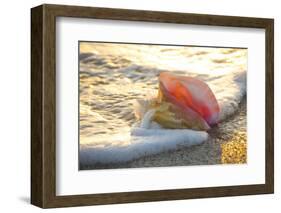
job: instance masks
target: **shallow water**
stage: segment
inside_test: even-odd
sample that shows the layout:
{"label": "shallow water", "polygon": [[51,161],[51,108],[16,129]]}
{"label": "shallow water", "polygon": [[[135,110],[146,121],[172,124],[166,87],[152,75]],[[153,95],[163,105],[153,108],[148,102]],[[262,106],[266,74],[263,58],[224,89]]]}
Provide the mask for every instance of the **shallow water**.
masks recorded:
{"label": "shallow water", "polygon": [[[183,74],[199,78],[210,83],[209,85],[214,92],[218,94],[218,101],[224,106],[222,115],[229,115],[237,110],[240,102],[245,93],[246,84],[242,82],[240,87],[236,85],[229,85],[228,76],[240,77],[240,73],[245,74],[247,67],[247,49],[192,47],[172,46],[144,45],[97,43],[81,42],[79,58],[80,60],[80,148],[100,148],[114,146],[125,146],[130,145],[130,133],[132,125],[136,124],[136,119],[134,113],[134,102],[138,99],[143,99],[148,97],[152,97],[157,93],[158,85],[158,76],[160,72],[165,71],[173,72],[179,74]],[[244,123],[239,131],[246,132],[246,128]],[[228,98],[235,93],[235,98]],[[223,92],[229,87],[228,93]],[[238,71],[239,75],[235,75]],[[227,118],[223,117],[222,120]]]}
{"label": "shallow water", "polygon": [[85,163],[80,163],[80,169],[88,170],[89,169],[99,169],[122,168],[132,168],[155,167],[182,166],[207,165],[222,164],[228,164],[247,163],[247,147],[246,124],[246,99],[243,99],[237,112],[226,120],[210,130],[209,132],[210,138],[202,144],[190,147],[180,146],[174,150],[168,150],[158,154],[146,156],[126,162],[108,163],[106,164],[97,162]]}

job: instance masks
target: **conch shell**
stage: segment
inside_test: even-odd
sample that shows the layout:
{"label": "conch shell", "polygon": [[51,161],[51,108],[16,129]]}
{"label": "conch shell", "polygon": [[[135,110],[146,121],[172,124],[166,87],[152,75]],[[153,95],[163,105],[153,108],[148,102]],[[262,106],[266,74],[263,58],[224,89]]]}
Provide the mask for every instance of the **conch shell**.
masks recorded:
{"label": "conch shell", "polygon": [[202,81],[195,78],[175,75],[168,72],[162,72],[159,77],[159,85],[158,96],[156,100],[152,105],[155,110],[154,120],[165,128],[187,128],[197,130],[208,130],[213,125],[218,123],[220,109],[215,97],[208,85]]}

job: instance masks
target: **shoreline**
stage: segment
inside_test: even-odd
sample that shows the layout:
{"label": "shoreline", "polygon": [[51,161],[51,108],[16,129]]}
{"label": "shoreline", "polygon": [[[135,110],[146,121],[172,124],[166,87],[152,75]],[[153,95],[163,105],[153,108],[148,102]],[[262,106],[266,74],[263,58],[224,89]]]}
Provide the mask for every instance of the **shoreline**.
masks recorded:
{"label": "shoreline", "polygon": [[242,100],[236,113],[231,116],[217,126],[212,128],[209,132],[209,139],[202,144],[189,147],[179,146],[179,148],[175,150],[171,150],[156,154],[135,159],[128,162],[104,164],[99,163],[88,165],[79,164],[79,170],[113,169],[128,168],[137,168],[158,167],[181,166],[206,165],[227,164],[246,163],[247,144],[246,123],[246,96]]}

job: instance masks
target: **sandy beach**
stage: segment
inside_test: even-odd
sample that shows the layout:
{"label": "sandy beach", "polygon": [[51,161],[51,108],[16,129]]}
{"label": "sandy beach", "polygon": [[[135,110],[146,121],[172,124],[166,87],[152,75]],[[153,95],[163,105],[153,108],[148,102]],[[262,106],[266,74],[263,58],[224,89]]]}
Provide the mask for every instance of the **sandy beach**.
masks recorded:
{"label": "sandy beach", "polygon": [[[245,163],[247,158],[246,117],[246,81],[247,51],[243,49],[217,48],[175,47],[168,46],[107,44],[99,43],[83,43],[80,47],[80,126],[79,170],[128,168],[182,166]],[[207,82],[217,97],[221,108],[221,122],[207,131],[209,138],[199,145],[191,146],[189,141],[193,136],[183,137],[179,134],[179,141],[169,141],[163,142],[163,136],[157,135],[150,139],[143,137],[132,137],[132,130],[138,122],[134,114],[134,101],[143,99],[149,95],[155,95],[158,89],[158,79],[159,73],[166,70],[179,74],[192,76]],[[166,147],[161,147],[160,142]],[[162,151],[156,151],[159,147]]]}
{"label": "sandy beach", "polygon": [[[246,163],[246,151],[247,153],[246,144],[247,139],[246,132],[246,99],[244,98],[240,105],[238,112],[227,120],[211,130],[209,133],[210,137],[207,141],[200,145],[189,147],[180,147],[176,150],[168,151],[158,154],[150,156],[145,156],[125,163],[105,164],[99,164],[101,163],[86,165],[80,165],[80,170],[89,169],[98,169],[121,168],[130,168],[153,167],[181,166],[202,165],[210,165],[226,163]],[[236,132],[238,128],[240,132]]]}

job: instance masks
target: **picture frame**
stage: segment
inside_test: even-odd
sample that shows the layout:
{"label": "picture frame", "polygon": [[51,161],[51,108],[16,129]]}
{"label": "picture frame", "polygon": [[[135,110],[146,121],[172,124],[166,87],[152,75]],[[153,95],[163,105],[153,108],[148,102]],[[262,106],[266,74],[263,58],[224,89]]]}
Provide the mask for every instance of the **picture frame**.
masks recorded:
{"label": "picture frame", "polygon": [[[119,9],[73,6],[45,4],[31,9],[31,203],[42,208],[49,208],[94,205],[141,202],[203,198],[233,196],[274,193],[274,19],[197,14]],[[86,194],[64,195],[56,195],[56,189],[57,185],[56,176],[57,171],[56,164],[57,157],[56,146],[56,134],[58,134],[56,127],[56,119],[58,115],[56,109],[56,65],[59,61],[56,61],[56,19],[59,17],[69,17],[73,18],[111,20],[151,23],[168,23],[186,25],[211,26],[264,29],[265,33],[265,144],[265,183],[261,184],[253,184],[226,186],[183,188],[136,191],[115,192]]]}

